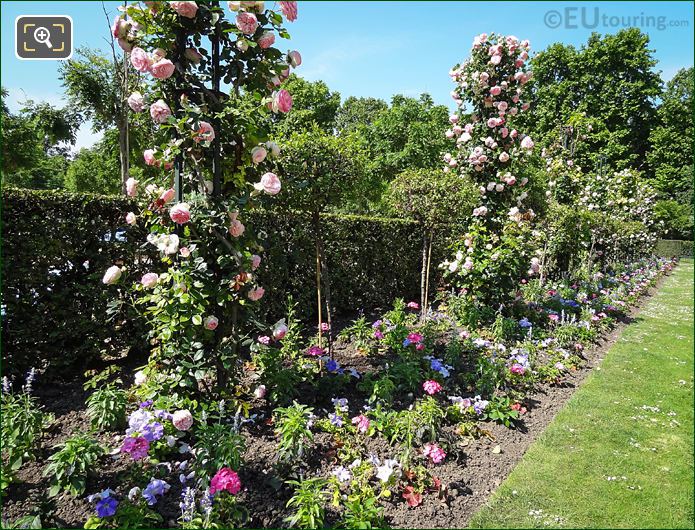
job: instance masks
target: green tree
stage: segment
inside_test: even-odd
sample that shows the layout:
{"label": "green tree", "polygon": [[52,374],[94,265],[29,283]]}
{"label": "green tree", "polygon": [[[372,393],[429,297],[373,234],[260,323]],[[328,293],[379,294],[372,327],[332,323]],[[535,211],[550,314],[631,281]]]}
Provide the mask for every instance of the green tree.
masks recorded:
{"label": "green tree", "polygon": [[362,128],[371,126],[380,115],[384,111],[388,110],[388,105],[384,100],[371,97],[361,98],[350,96],[343,103],[336,113],[335,126],[339,133],[349,133]]}
{"label": "green tree", "polygon": [[322,81],[308,81],[292,73],[282,86],[286,90],[292,95],[293,102],[292,113],[275,117],[278,132],[284,135],[290,135],[294,131],[311,129],[314,124],[323,130],[330,132],[334,130],[336,113],[340,105],[340,93],[333,91]]}

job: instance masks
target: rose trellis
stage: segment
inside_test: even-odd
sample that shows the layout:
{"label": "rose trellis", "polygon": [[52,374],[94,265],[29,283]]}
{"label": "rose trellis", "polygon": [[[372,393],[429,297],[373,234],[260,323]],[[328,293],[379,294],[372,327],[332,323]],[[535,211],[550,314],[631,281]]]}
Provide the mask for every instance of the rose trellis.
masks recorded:
{"label": "rose trellis", "polygon": [[159,261],[143,264],[151,270],[134,279],[127,267],[111,266],[103,281],[111,285],[125,275],[124,285],[151,327],[152,356],[148,368],[141,373],[139,382],[198,390],[225,390],[238,363],[240,348],[256,324],[252,309],[265,293],[255,274],[262,261],[263,249],[256,240],[245,213],[282,189],[279,177],[267,169],[272,158],[279,155],[279,147],[267,137],[272,113],[288,113],[293,99],[281,86],[291,70],[302,62],[298,51],[283,52],[274,47],[276,36],[290,38],[282,24],[297,19],[297,2],[278,2],[279,12],[266,8],[264,2],[227,2],[228,11],[216,1],[150,2],[125,6],[111,28],[121,47],[129,54],[132,67],[144,75],[143,91],[131,94],[127,101],[134,112],[147,111],[158,126],[160,141],[144,152],[145,163],[157,169],[157,178],[142,182],[127,180],[127,195],[140,199],[141,211],[128,213],[126,219],[134,234],[147,234],[144,246],[153,245],[159,252]]}

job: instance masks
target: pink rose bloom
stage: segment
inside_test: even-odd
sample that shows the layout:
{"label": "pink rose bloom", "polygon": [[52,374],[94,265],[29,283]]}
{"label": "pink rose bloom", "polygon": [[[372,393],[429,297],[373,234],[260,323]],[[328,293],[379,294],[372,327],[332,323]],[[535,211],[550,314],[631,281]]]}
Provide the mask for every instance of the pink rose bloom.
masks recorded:
{"label": "pink rose bloom", "polygon": [[256,16],[254,14],[245,12],[239,12],[236,18],[236,24],[239,30],[243,33],[247,35],[251,35],[255,33],[258,23]]}
{"label": "pink rose bloom", "polygon": [[170,60],[166,59],[161,59],[155,63],[149,68],[153,76],[158,79],[165,79],[169,78],[173,74],[175,70],[175,66]]}
{"label": "pink rose bloom", "polygon": [[135,112],[142,112],[145,107],[144,98],[141,93],[136,91],[129,96],[127,100],[129,107]]}
{"label": "pink rose bloom", "polygon": [[150,107],[150,114],[154,122],[160,124],[166,123],[168,119],[171,114],[171,110],[167,104],[163,100],[159,99],[154,103]]}
{"label": "pink rose bloom", "polygon": [[428,380],[423,383],[423,389],[427,394],[432,395],[436,394],[442,390],[442,386],[436,381],[432,380]]}
{"label": "pink rose bloom", "polygon": [[180,203],[173,206],[170,211],[170,217],[175,223],[180,224],[184,224],[190,221],[191,216],[190,213],[190,207],[188,203]]}
{"label": "pink rose bloom", "polygon": [[369,419],[365,415],[360,414],[360,415],[352,418],[352,424],[357,426],[358,431],[362,433],[366,433],[369,429],[370,423]]}
{"label": "pink rose bloom", "polygon": [[502,152],[499,157],[499,160],[504,163],[508,161],[510,157],[508,153],[506,152]]}
{"label": "pink rose bloom", "polygon": [[180,16],[188,18],[195,18],[198,8],[198,7],[195,1],[171,1],[170,4],[173,10],[177,12]]}
{"label": "pink rose bloom", "polygon": [[153,149],[148,149],[143,152],[144,162],[145,160],[146,165],[151,166],[153,166],[158,165],[158,161],[155,157]]}
{"label": "pink rose bloom", "polygon": [[302,58],[300,52],[294,50],[289,52],[288,57],[288,61],[291,66],[295,68],[296,68],[302,64]]}
{"label": "pink rose bloom", "polygon": [[423,451],[424,455],[430,458],[433,463],[437,464],[443,461],[446,457],[446,453],[436,444],[426,444]]}
{"label": "pink rose bloom", "polygon": [[254,397],[258,399],[263,399],[267,393],[267,389],[265,385],[259,385],[254,391]]}
{"label": "pink rose bloom", "polygon": [[215,316],[209,316],[205,318],[204,323],[204,327],[208,330],[215,330],[218,326],[219,321],[218,320]]}
{"label": "pink rose bloom", "polygon": [[291,96],[288,91],[281,89],[274,94],[272,104],[272,111],[277,112],[287,113],[291,110],[293,101]]}
{"label": "pink rose bloom", "polygon": [[264,161],[267,155],[267,151],[264,147],[260,146],[255,146],[252,150],[251,154],[253,163],[258,164]]}
{"label": "pink rose bloom", "polygon": [[133,460],[139,460],[146,457],[149,449],[149,441],[143,437],[126,437],[121,448],[121,452],[130,454]]}
{"label": "pink rose bloom", "polygon": [[234,218],[231,222],[229,229],[229,233],[234,237],[239,237],[244,234],[245,229],[245,225],[240,221]]}
{"label": "pink rose bloom", "polygon": [[262,176],[261,181],[254,184],[254,188],[259,191],[263,191],[271,195],[275,195],[279,193],[281,189],[281,183],[278,177],[273,172],[268,172]]}
{"label": "pink rose bloom", "polygon": [[137,70],[143,73],[149,71],[152,64],[151,60],[147,53],[142,49],[138,47],[133,48],[130,56],[130,60],[133,67]]}
{"label": "pink rose bloom", "polygon": [[161,193],[160,198],[159,198],[162,202],[167,203],[171,201],[175,196],[175,190],[172,188],[170,188]]}
{"label": "pink rose bloom", "polygon": [[525,149],[529,150],[533,149],[534,145],[534,143],[531,138],[530,136],[526,136],[522,139],[521,143],[521,147]]}
{"label": "pink rose bloom", "polygon": [[256,270],[260,265],[261,261],[261,257],[258,255],[253,254],[255,255],[252,255],[251,262],[252,270]]}
{"label": "pink rose bloom", "polygon": [[115,265],[108,268],[104,275],[102,280],[104,284],[110,285],[114,284],[118,281],[121,276],[122,272],[121,268]]}
{"label": "pink rose bloom", "polygon": [[501,92],[502,90],[500,86],[495,86],[490,89],[490,94],[493,96],[498,96]]}
{"label": "pink rose bloom", "polygon": [[238,474],[229,468],[223,466],[215,475],[212,479],[210,485],[210,493],[214,495],[216,493],[220,491],[226,491],[234,495],[236,495],[241,489],[241,482],[238,476]]}
{"label": "pink rose bloom", "polygon": [[196,65],[200,63],[202,56],[195,48],[190,47],[185,50],[184,55],[188,61]]}
{"label": "pink rose bloom", "polygon": [[141,279],[141,283],[143,287],[148,288],[154,287],[157,283],[159,278],[158,274],[154,273],[145,273]]}
{"label": "pink rose bloom", "polygon": [[128,25],[121,15],[120,15],[115,18],[111,28],[113,37],[118,39],[123,38],[127,35],[128,29]]}
{"label": "pink rose bloom", "polygon": [[281,324],[276,325],[274,329],[273,330],[273,338],[276,340],[282,340],[286,335],[288,331],[288,329],[287,325],[281,323]]}
{"label": "pink rose bloom", "polygon": [[132,212],[128,212],[125,217],[125,220],[127,224],[131,225],[135,225],[137,220],[136,215]]}
{"label": "pink rose bloom", "polygon": [[258,39],[258,44],[261,49],[266,49],[270,47],[274,44],[275,40],[275,34],[270,31],[264,31]]}
{"label": "pink rose bloom", "polygon": [[297,18],[298,10],[296,1],[279,1],[280,8],[282,13],[289,22],[294,22]]}
{"label": "pink rose bloom", "polygon": [[501,55],[493,55],[490,59],[490,63],[494,65],[499,65],[500,63],[502,58]]}
{"label": "pink rose bloom", "polygon": [[187,258],[189,257],[191,253],[189,248],[187,247],[181,247],[179,250],[180,254],[183,258]]}
{"label": "pink rose bloom", "polygon": [[258,287],[249,291],[247,297],[252,301],[256,301],[260,300],[263,296],[265,292],[264,288],[262,287]]}
{"label": "pink rose bloom", "polygon": [[174,413],[172,418],[172,422],[176,428],[180,431],[187,431],[192,427],[193,423],[193,418],[191,413],[187,410],[179,410]]}
{"label": "pink rose bloom", "polygon": [[197,128],[193,130],[197,133],[196,134],[193,139],[197,143],[202,141],[211,142],[215,139],[215,132],[211,124],[204,121],[200,121]]}
{"label": "pink rose bloom", "polygon": [[135,197],[137,193],[137,188],[139,181],[138,181],[131,177],[131,178],[127,179],[126,183],[126,187],[127,195],[130,197]]}

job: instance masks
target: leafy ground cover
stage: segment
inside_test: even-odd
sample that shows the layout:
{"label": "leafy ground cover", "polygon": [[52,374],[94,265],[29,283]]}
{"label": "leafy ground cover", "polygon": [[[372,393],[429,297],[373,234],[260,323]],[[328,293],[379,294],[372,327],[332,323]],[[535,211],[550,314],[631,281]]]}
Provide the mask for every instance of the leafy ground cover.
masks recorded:
{"label": "leafy ground cover", "polygon": [[602,364],[559,414],[486,506],[473,519],[470,526],[475,528],[526,527],[574,527],[693,528],[693,264],[692,260],[683,262],[639,314],[636,323],[626,328],[619,341],[611,348]]}

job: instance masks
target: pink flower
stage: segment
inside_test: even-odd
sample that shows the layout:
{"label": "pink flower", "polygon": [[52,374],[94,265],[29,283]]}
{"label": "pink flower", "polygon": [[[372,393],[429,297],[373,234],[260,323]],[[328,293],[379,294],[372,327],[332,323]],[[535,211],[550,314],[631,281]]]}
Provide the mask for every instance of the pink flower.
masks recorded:
{"label": "pink flower", "polygon": [[288,326],[283,323],[276,325],[274,329],[273,330],[273,336],[275,340],[282,340],[286,335],[288,331]]}
{"label": "pink flower", "polygon": [[118,37],[117,42],[119,46],[124,52],[129,53],[131,52],[133,48],[133,44],[125,38],[119,38]]}
{"label": "pink flower", "polygon": [[210,485],[210,493],[214,494],[220,491],[226,491],[234,495],[236,495],[241,489],[241,482],[238,476],[238,474],[229,468],[223,466],[215,475],[212,479]]}
{"label": "pink flower", "polygon": [[110,285],[114,284],[118,281],[121,276],[122,272],[121,268],[115,265],[108,268],[103,277],[102,282],[105,284]]}
{"label": "pink flower", "polygon": [[279,1],[280,8],[283,14],[289,22],[294,22],[297,18],[298,10],[296,1]]}
{"label": "pink flower", "polygon": [[190,211],[190,207],[188,203],[178,203],[171,208],[170,213],[170,217],[175,223],[180,224],[184,224],[190,221],[191,216]]}
{"label": "pink flower", "polygon": [[196,134],[193,139],[197,143],[203,141],[210,142],[214,140],[215,136],[215,132],[211,124],[204,121],[200,121],[197,128],[193,130],[197,133]]}
{"label": "pink flower", "polygon": [[126,437],[121,448],[121,452],[130,454],[133,460],[139,460],[146,457],[149,449],[149,441],[143,437]]}
{"label": "pink flower", "polygon": [[161,59],[155,63],[149,68],[153,76],[158,79],[165,79],[169,78],[173,74],[175,70],[175,66],[170,60],[166,59]]}
{"label": "pink flower", "polygon": [[548,316],[549,320],[556,322],[559,320],[559,316],[556,314],[549,314]]}
{"label": "pink flower", "polygon": [[173,425],[180,431],[187,431],[192,427],[193,423],[193,418],[191,413],[187,410],[179,410],[173,413],[172,421]]}
{"label": "pink flower", "polygon": [[158,161],[155,157],[153,149],[148,149],[143,152],[144,162],[145,160],[146,165],[151,166],[153,166],[158,165]]}
{"label": "pink flower", "polygon": [[167,103],[160,99],[159,99],[150,106],[150,114],[154,122],[160,124],[166,123],[168,119],[171,114],[171,110]]}
{"label": "pink flower", "polygon": [[423,335],[418,333],[412,333],[408,334],[407,339],[412,343],[420,343],[423,339]]}
{"label": "pink flower", "polygon": [[493,55],[490,59],[490,63],[494,65],[499,65],[501,61],[501,55]]}
{"label": "pink flower", "polygon": [[438,464],[444,460],[447,454],[436,444],[426,444],[424,447],[423,452],[425,456],[429,457],[434,464]]}
{"label": "pink flower", "polygon": [[130,60],[133,67],[137,70],[143,73],[149,71],[152,64],[151,58],[148,55],[144,50],[138,47],[136,47],[131,50]]}
{"label": "pink flower", "polygon": [[256,270],[260,265],[261,261],[261,257],[258,255],[253,254],[251,258],[251,264],[252,270]]}
{"label": "pink flower", "polygon": [[190,47],[185,50],[184,54],[187,60],[192,63],[197,65],[201,62],[202,56],[195,48]]}
{"label": "pink flower", "polygon": [[366,433],[369,429],[370,423],[369,419],[365,415],[360,414],[360,415],[352,418],[352,424],[357,426],[358,431],[362,433]]}
{"label": "pink flower", "polygon": [[296,68],[302,64],[302,58],[300,52],[294,50],[289,52],[288,57],[288,61],[291,66],[295,68]]}
{"label": "pink flower", "polygon": [[218,326],[219,321],[217,317],[211,315],[211,316],[206,317],[204,321],[204,327],[208,330],[215,330]]}
{"label": "pink flower", "polygon": [[180,16],[188,18],[195,18],[198,8],[198,7],[195,1],[171,1],[170,5]]}
{"label": "pink flower", "polygon": [[163,203],[167,203],[171,201],[175,196],[175,190],[172,188],[170,188],[161,193],[160,198],[159,198]]}
{"label": "pink flower", "polygon": [[281,89],[274,94],[272,104],[272,111],[277,112],[287,113],[291,110],[293,101],[291,96],[288,91]]}
{"label": "pink flower", "polygon": [[501,93],[502,89],[500,86],[495,86],[490,89],[490,95],[493,96],[497,96]]}
{"label": "pink flower", "polygon": [[248,298],[252,301],[257,301],[264,296],[265,291],[263,287],[256,287],[248,292]]}
{"label": "pink flower", "polygon": [[187,247],[181,247],[179,250],[180,254],[183,258],[187,258],[189,257],[191,253],[189,248]]}
{"label": "pink flower", "polygon": [[264,336],[259,336],[257,339],[258,342],[264,345],[269,345],[271,340],[269,336],[263,335]]}
{"label": "pink flower", "polygon": [[154,273],[147,273],[142,276],[141,281],[142,286],[146,288],[150,288],[155,286],[158,282],[159,278],[158,274]]}
{"label": "pink flower", "polygon": [[510,157],[508,153],[506,152],[502,152],[499,157],[499,160],[504,163],[508,161]]}
{"label": "pink flower", "polygon": [[239,12],[236,18],[236,24],[239,30],[243,33],[247,35],[251,35],[255,33],[258,23],[256,16],[254,14],[245,12]]}
{"label": "pink flower", "polygon": [[279,193],[281,189],[281,183],[278,177],[273,172],[268,172],[262,176],[261,181],[254,184],[254,188],[259,191],[263,191],[271,195],[275,195]]}
{"label": "pink flower", "polygon": [[128,24],[123,18],[121,14],[115,18],[111,28],[113,37],[118,39],[126,37],[128,30]]}
{"label": "pink flower", "polygon": [[267,392],[266,386],[264,385],[259,385],[254,391],[254,397],[258,399],[263,399],[265,396]]}
{"label": "pink flower", "polygon": [[407,306],[410,309],[417,310],[419,309],[419,305],[417,302],[413,301],[412,301],[408,303]]}
{"label": "pink flower", "polygon": [[322,332],[328,332],[330,329],[330,327],[328,323],[326,322],[322,322],[320,328]]}
{"label": "pink flower", "polygon": [[136,215],[132,212],[128,212],[125,217],[125,220],[127,224],[131,225],[135,225],[137,221],[137,219]]}
{"label": "pink flower", "polygon": [[525,373],[525,369],[521,364],[515,363],[510,368],[510,372],[517,375],[522,375]]}
{"label": "pink flower", "polygon": [[144,98],[141,93],[136,91],[129,96],[127,100],[129,107],[135,112],[142,112],[145,107]]}
{"label": "pink flower", "polygon": [[264,31],[258,39],[258,44],[261,49],[266,49],[270,47],[274,44],[275,40],[275,34],[271,31]]}
{"label": "pink flower", "polygon": [[239,237],[243,234],[245,230],[245,226],[242,222],[235,218],[231,222],[229,229],[229,233],[234,237]]}
{"label": "pink flower", "polygon": [[322,356],[324,352],[324,350],[318,346],[312,346],[306,350],[306,355],[317,357]]}
{"label": "pink flower", "polygon": [[267,155],[267,150],[262,146],[257,146],[252,149],[251,154],[253,163],[258,164],[264,161]]}
{"label": "pink flower", "polygon": [[430,395],[434,395],[442,390],[442,386],[436,381],[432,380],[428,380],[423,383],[423,388],[426,393]]}
{"label": "pink flower", "polygon": [[534,142],[532,140],[530,136],[526,136],[522,139],[521,143],[521,147],[525,149],[531,150],[534,146]]}
{"label": "pink flower", "polygon": [[138,181],[131,177],[131,178],[127,179],[126,183],[126,187],[127,195],[130,197],[135,197],[137,194],[137,188],[139,181]]}

